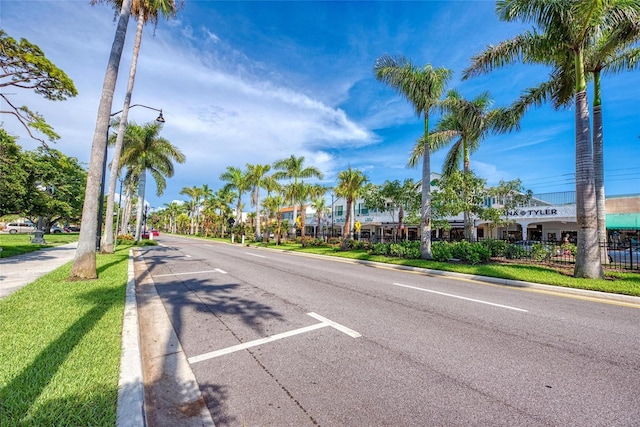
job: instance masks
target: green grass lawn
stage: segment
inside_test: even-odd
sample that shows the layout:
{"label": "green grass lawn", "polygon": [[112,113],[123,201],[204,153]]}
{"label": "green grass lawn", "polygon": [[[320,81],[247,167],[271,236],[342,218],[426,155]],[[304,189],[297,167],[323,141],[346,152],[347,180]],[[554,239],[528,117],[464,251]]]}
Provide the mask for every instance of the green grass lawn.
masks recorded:
{"label": "green grass lawn", "polygon": [[[97,255],[99,280],[68,282],[71,262],[0,301],[0,346],[2,353],[0,360],[0,426],[114,426],[116,421],[116,409],[121,347],[121,333],[127,275],[129,246],[122,245],[113,255]],[[68,235],[55,235],[56,241],[58,237],[72,237]]]}
{"label": "green grass lawn", "polygon": [[50,247],[77,241],[79,237],[79,233],[44,234],[44,238],[47,244],[32,244],[31,240],[33,236],[30,234],[16,234],[0,233],[0,247],[3,251],[0,251],[0,258],[4,258],[13,256],[38,250],[42,248]]}

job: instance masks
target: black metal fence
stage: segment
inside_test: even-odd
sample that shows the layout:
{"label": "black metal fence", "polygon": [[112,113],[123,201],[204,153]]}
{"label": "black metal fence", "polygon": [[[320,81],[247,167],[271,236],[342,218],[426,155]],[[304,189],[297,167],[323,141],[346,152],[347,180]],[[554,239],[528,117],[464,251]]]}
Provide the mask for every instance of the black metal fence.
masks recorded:
{"label": "black metal fence", "polygon": [[[533,262],[574,265],[577,253],[577,245],[573,243],[552,241],[518,241],[510,242],[504,241],[504,250],[496,251],[496,255],[491,258],[498,259],[503,258],[507,260],[525,260]],[[640,245],[628,243],[623,245],[605,242],[599,244],[602,258],[602,263],[603,267],[612,269],[640,271]]]}

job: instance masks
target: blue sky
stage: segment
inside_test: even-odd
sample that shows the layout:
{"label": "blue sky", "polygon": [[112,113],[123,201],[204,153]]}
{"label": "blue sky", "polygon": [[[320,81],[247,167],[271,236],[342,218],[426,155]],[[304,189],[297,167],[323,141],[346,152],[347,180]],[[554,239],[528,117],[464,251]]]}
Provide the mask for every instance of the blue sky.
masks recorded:
{"label": "blue sky", "polygon": [[[218,178],[228,165],[244,168],[246,163],[263,164],[294,155],[305,157],[305,163],[322,169],[326,186],[335,185],[337,173],[349,166],[362,170],[373,183],[406,178],[420,179],[420,169],[406,168],[409,153],[422,131],[422,122],[405,100],[373,77],[374,60],[385,54],[403,55],[416,64],[450,68],[454,74],[449,86],[471,99],[488,90],[496,106],[508,106],[524,89],[545,80],[548,70],[543,67],[513,66],[462,83],[460,76],[473,54],[524,31],[525,25],[500,22],[495,16],[495,1],[326,2],[322,1],[268,2],[227,1],[223,2],[187,0],[176,18],[145,28],[132,102],[163,109],[166,120],[162,134],[187,155],[187,163],[178,166],[162,197],[156,197],[154,182],[147,183],[147,199],[153,208],[186,197],[178,194],[183,187],[208,185],[215,190],[223,185]],[[50,102],[30,93],[14,91],[14,101],[41,113],[62,137],[53,147],[88,163],[104,74],[115,30],[112,10],[105,4],[90,6],[88,0],[2,1],[0,15],[3,29],[14,38],[24,37],[42,48],[47,56],[73,79],[80,95],[64,102]],[[546,106],[530,111],[522,122],[520,132],[488,137],[471,157],[471,168],[490,184],[518,178],[536,193],[574,190],[575,155],[573,109],[558,111]],[[603,81],[606,195],[640,193],[640,72],[606,76]],[[112,111],[121,110],[127,83],[135,25],[130,22]],[[3,126],[18,137],[24,149],[33,149],[36,145],[9,115],[2,115]],[[139,123],[155,120],[155,112],[135,107],[128,118]],[[432,154],[432,171],[440,172],[446,150]]]}

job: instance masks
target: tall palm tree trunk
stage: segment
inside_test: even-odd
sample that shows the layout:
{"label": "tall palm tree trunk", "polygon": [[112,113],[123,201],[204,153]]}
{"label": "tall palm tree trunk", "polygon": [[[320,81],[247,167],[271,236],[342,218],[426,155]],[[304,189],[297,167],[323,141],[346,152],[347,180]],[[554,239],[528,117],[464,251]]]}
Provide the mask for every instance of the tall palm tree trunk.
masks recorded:
{"label": "tall palm tree trunk", "polygon": [[145,195],[146,177],[146,169],[143,165],[139,180],[137,209],[136,218],[136,226],[135,241],[139,241],[141,238],[141,234],[143,218],[144,202]]}
{"label": "tall palm tree trunk", "polygon": [[[464,146],[464,150],[463,171],[465,178],[463,182],[463,196],[465,201],[465,205],[469,206],[469,190],[466,184],[466,178],[471,171],[470,166],[470,160],[468,146],[465,140]],[[472,241],[474,236],[472,219],[471,218],[471,213],[468,209],[463,213],[464,221],[464,236],[467,241]]]}
{"label": "tall palm tree trunk", "polygon": [[424,126],[425,130],[424,139],[425,137],[425,146],[422,160],[421,195],[421,258],[426,259],[433,259],[431,244],[431,199],[430,184],[431,176],[430,165],[430,153],[431,149],[428,137],[428,113],[425,112]]}
{"label": "tall palm tree trunk", "polygon": [[346,212],[345,223],[343,227],[343,247],[346,247],[346,240],[351,239],[351,205],[352,203],[350,199],[346,199]]}
{"label": "tall palm tree trunk", "polygon": [[576,138],[576,209],[577,231],[577,252],[574,276],[582,278],[599,278],[603,277],[598,241],[596,196],[591,139],[590,135],[588,103],[586,90],[576,92],[575,126]]}
{"label": "tall palm tree trunk", "polygon": [[141,12],[138,18],[137,28],[134,45],[127,90],[125,97],[121,119],[119,125],[110,172],[107,202],[107,207],[105,217],[105,230],[101,247],[101,253],[114,253],[113,213],[115,204],[115,192],[118,174],[120,167],[120,155],[121,155],[131,98],[135,80],[137,64],[143,31],[144,23],[144,18]]}
{"label": "tall palm tree trunk", "polygon": [[81,224],[81,230],[74,260],[70,274],[70,279],[74,280],[91,279],[97,278],[96,255],[97,223],[98,205],[103,202],[98,200],[102,175],[102,167],[106,154],[106,137],[108,130],[111,110],[120,61],[126,36],[127,26],[131,11],[132,0],[123,0],[116,31],[105,76],[98,110],[96,126],[93,137],[89,169],[87,179]]}
{"label": "tall palm tree trunk", "polygon": [[601,263],[609,263],[606,247],[607,238],[606,225],[605,187],[604,184],[604,161],[602,109],[600,94],[600,72],[594,73],[594,90],[593,113],[593,162],[596,192],[597,225],[598,235],[598,241],[600,246],[600,253]]}
{"label": "tall palm tree trunk", "polygon": [[261,235],[261,227],[260,200],[260,188],[258,185],[258,189],[256,197],[256,236],[258,239]]}

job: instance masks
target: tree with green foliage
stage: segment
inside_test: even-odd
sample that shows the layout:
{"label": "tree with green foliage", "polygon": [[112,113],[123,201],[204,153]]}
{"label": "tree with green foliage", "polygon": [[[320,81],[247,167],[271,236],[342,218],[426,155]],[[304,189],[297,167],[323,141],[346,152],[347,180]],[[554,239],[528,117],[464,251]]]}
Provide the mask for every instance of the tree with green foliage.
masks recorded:
{"label": "tree with green foliage", "polygon": [[[586,39],[583,48],[583,63],[586,77],[593,77],[593,129],[592,142],[598,240],[602,242],[606,240],[605,208],[603,131],[601,91],[601,74],[636,70],[640,64],[640,48],[633,45],[640,39],[640,5],[636,2],[615,1],[610,3],[598,12],[596,3],[592,3],[594,16],[610,16],[594,23],[597,29]],[[473,57],[472,63],[465,72],[463,78],[468,78],[519,61],[526,63],[539,63],[552,66],[548,81],[526,90],[513,106],[514,111],[521,115],[532,105],[539,105],[551,99],[555,108],[568,107],[574,101],[577,88],[576,81],[575,56],[569,44],[557,45],[558,36],[547,32],[528,31],[511,39],[489,47],[480,54]],[[569,25],[560,25],[553,28],[554,32],[559,29],[567,33],[563,36],[571,40],[569,33],[574,29]],[[609,262],[605,252],[601,251],[601,262]],[[566,12],[557,11],[558,16],[562,13],[571,13],[569,8]],[[557,17],[561,23],[564,18]]]}
{"label": "tree with green foliage", "polygon": [[[178,7],[175,0],[134,0],[132,5],[131,14],[137,17],[137,29],[133,49],[132,61],[130,67],[129,79],[122,112],[120,119],[108,184],[107,199],[107,207],[105,217],[105,231],[101,248],[102,253],[113,253],[114,249],[113,244],[114,240],[113,229],[113,213],[115,205],[114,197],[118,175],[120,157],[122,149],[124,133],[126,127],[134,84],[144,25],[148,22],[152,22],[157,25],[159,16],[171,17],[176,15]],[[123,0],[103,0],[114,4],[117,9],[121,8]]]}
{"label": "tree with green foliage", "polygon": [[509,213],[518,207],[526,205],[533,197],[531,190],[526,190],[522,184],[520,179],[508,181],[501,180],[497,186],[488,189],[487,195],[495,199],[498,208],[490,207],[486,208],[483,214],[483,219],[491,220],[491,224],[498,226],[505,226],[508,235],[509,226],[515,223],[515,220],[509,218]]}
{"label": "tree with green foliage", "polygon": [[[514,48],[507,60],[497,57],[497,61],[477,68],[481,69],[492,68],[520,60],[525,63],[543,63],[553,66],[552,76],[561,73],[564,66],[567,71],[564,75],[568,83],[561,86],[574,100],[575,111],[576,155],[576,215],[578,226],[577,244],[578,250],[573,276],[584,278],[600,278],[604,276],[598,242],[598,209],[593,147],[591,139],[591,129],[586,88],[587,76],[586,65],[590,47],[600,34],[624,28],[631,23],[631,32],[637,32],[640,13],[640,4],[635,1],[616,0],[604,2],[600,0],[571,0],[552,2],[517,0],[497,2],[497,12],[500,19],[509,22],[517,21],[530,22],[537,26],[533,30],[520,36],[512,43]],[[552,98],[560,99],[556,92]]]}
{"label": "tree with green foliage", "polygon": [[[38,46],[23,38],[18,42],[0,28],[0,68],[3,72],[0,76],[0,88],[23,89],[31,90],[49,100],[65,100],[78,94],[72,80],[49,60]],[[9,93],[0,92],[0,96],[9,108],[8,110],[0,110],[0,113],[14,115],[26,130],[30,137],[40,142],[46,147],[46,141],[33,134],[32,130],[42,133],[52,142],[57,141],[60,137],[46,121],[43,116],[31,110],[26,106],[17,106],[11,102]]]}
{"label": "tree with green foliage", "polygon": [[[441,178],[434,180],[433,202],[433,209],[434,217],[440,220],[449,217],[455,217],[461,213],[465,213],[465,238],[469,240],[474,240],[473,227],[473,217],[482,218],[484,214],[484,199],[486,195],[486,181],[476,176],[471,170],[467,171],[453,170],[450,174],[441,176]],[[467,230],[467,219],[471,224],[471,230]]]}
{"label": "tree with green foliage", "polygon": [[[471,101],[467,100],[457,90],[450,90],[442,103],[445,113],[441,118],[435,129],[429,136],[432,149],[439,150],[452,142],[451,147],[445,159],[443,167],[443,176],[447,177],[461,168],[464,173],[470,173],[470,155],[478,149],[482,141],[492,132],[496,133],[508,131],[517,126],[517,122],[512,120],[512,116],[503,109],[491,109],[492,103],[488,92],[484,92]],[[473,239],[473,225],[471,221],[471,210],[464,211],[465,238]],[[417,146],[412,155],[412,159],[421,156],[422,147]]]}
{"label": "tree with green foliage", "polygon": [[68,157],[59,151],[42,146],[35,150],[23,152],[20,146],[15,143],[15,139],[0,128],[0,216],[9,215],[21,215],[33,219],[43,217],[45,229],[51,224],[58,222],[76,222],[80,217],[84,195],[82,190],[86,182],[86,172],[76,158]]}
{"label": "tree with green foliage", "polygon": [[262,165],[260,164],[252,165],[254,164],[246,164],[251,191],[250,196],[251,205],[255,207],[256,221],[255,234],[257,238],[261,238],[262,234],[261,229],[261,202],[260,198],[262,188],[269,187],[272,185],[268,182],[274,179],[266,174],[271,170],[271,165],[267,164]]}
{"label": "tree with green foliage", "polygon": [[421,148],[421,156],[413,156],[408,163],[413,167],[422,161],[421,196],[421,257],[425,259],[432,259],[431,242],[431,198],[430,191],[431,171],[430,160],[431,146],[429,140],[429,115],[438,105],[447,83],[452,75],[451,71],[445,68],[432,68],[431,64],[419,69],[403,57],[396,58],[386,55],[377,60],[373,70],[378,80],[384,82],[406,98],[414,107],[417,116],[424,114],[424,133],[417,143]]}
{"label": "tree with green foliage", "polygon": [[174,173],[174,162],[183,163],[187,160],[185,155],[167,139],[159,136],[162,126],[159,122],[151,122],[141,126],[132,122],[127,125],[125,136],[121,164],[127,167],[127,176],[134,175],[138,177],[138,196],[135,240],[139,241],[141,237],[141,229],[143,218],[147,170],[150,172],[156,183],[156,195],[161,196],[166,186],[166,178],[172,177]]}
{"label": "tree with green foliage", "polygon": [[190,201],[188,203],[189,208],[190,224],[190,234],[196,234],[196,226],[195,226],[197,215],[198,209],[199,211],[202,195],[202,190],[198,187],[192,186],[190,187],[184,187],[180,190],[179,194],[183,195],[187,195],[190,197]]}
{"label": "tree with green foliage", "polygon": [[346,216],[343,231],[342,248],[346,250],[347,241],[353,239],[353,225],[350,223],[353,222],[353,201],[357,199],[362,193],[364,187],[368,179],[362,171],[350,167],[346,170],[339,172],[338,176],[338,180],[336,188],[336,195],[345,199],[346,201]]}
{"label": "tree with green foliage", "polygon": [[417,183],[411,179],[405,179],[403,183],[398,180],[386,181],[381,185],[367,184],[364,189],[362,196],[365,204],[367,208],[390,213],[394,222],[396,222],[396,213],[398,214],[396,236],[403,237],[404,221],[405,217],[413,216],[420,211],[421,198],[418,189],[421,183]]}
{"label": "tree with green foliage", "polygon": [[16,137],[8,134],[5,130],[0,128],[0,217],[11,214],[18,214],[27,210],[29,190],[27,183],[29,176],[29,171],[26,166],[24,157],[21,146],[16,143]]}
{"label": "tree with green foliage", "polygon": [[303,156],[299,157],[292,156],[274,162],[273,166],[276,171],[273,175],[274,179],[278,180],[289,179],[291,184],[288,187],[289,200],[293,207],[293,217],[291,233],[295,237],[295,220],[297,217],[297,211],[302,190],[300,184],[304,178],[311,178],[315,177],[319,179],[323,179],[323,174],[318,168],[311,166],[305,167],[304,162],[305,158]]}
{"label": "tree with green foliage", "polygon": [[266,197],[264,201],[264,205],[269,213],[270,218],[273,214],[276,218],[276,234],[277,244],[280,245],[281,244],[282,224],[283,223],[282,218],[281,210],[286,202],[286,198],[281,194],[275,194]]}
{"label": "tree with green foliage", "polygon": [[236,214],[235,225],[240,225],[242,218],[242,197],[245,192],[250,189],[249,175],[247,171],[243,171],[239,168],[231,166],[227,166],[226,170],[220,175],[219,179],[226,182],[224,188],[227,190],[235,190],[237,195]]}

